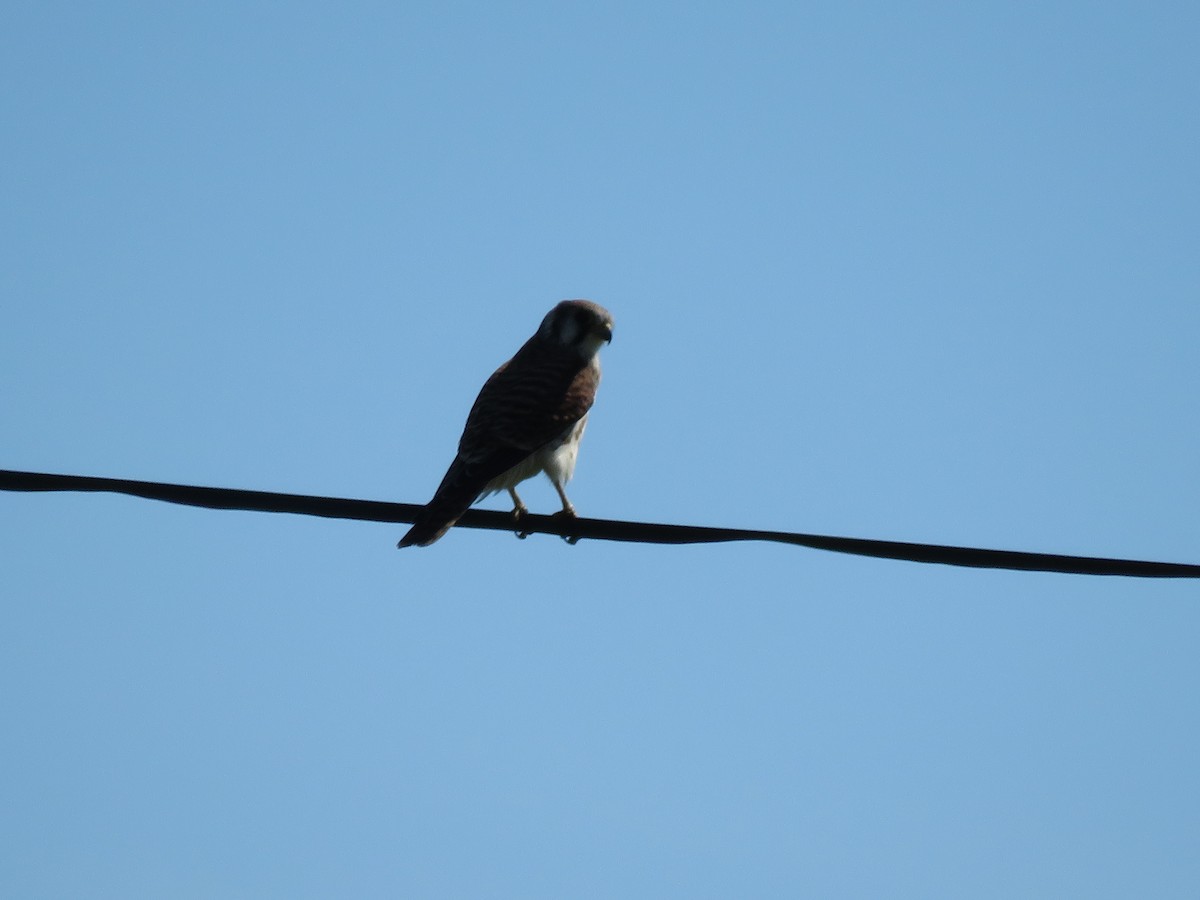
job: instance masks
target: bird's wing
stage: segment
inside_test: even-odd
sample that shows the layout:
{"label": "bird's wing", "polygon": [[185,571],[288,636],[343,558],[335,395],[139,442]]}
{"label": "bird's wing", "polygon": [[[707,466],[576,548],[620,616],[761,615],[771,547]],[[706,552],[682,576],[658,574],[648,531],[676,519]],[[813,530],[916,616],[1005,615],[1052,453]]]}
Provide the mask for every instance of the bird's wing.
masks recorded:
{"label": "bird's wing", "polygon": [[[515,357],[496,371],[484,385],[468,417],[459,445],[459,454],[470,460],[489,456],[498,448],[518,448],[528,455],[555,439],[588,412],[593,403],[599,380],[598,366],[588,365],[581,369],[576,359],[529,353],[523,348]],[[511,466],[493,472],[492,477],[501,474]]]}

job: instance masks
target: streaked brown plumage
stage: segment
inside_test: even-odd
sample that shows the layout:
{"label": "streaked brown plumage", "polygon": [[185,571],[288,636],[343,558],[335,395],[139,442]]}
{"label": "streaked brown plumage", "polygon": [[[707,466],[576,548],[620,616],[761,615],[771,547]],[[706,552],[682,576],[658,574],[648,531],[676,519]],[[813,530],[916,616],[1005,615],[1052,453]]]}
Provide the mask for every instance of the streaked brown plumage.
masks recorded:
{"label": "streaked brown plumage", "polygon": [[559,494],[565,515],[575,515],[564,489],[573,472],[578,447],[600,379],[598,349],[612,338],[612,316],[601,306],[586,300],[562,301],[549,312],[536,333],[487,380],[470,411],[455,458],[434,495],[398,546],[426,546],[438,540],[480,496],[506,489],[514,500],[514,514],[519,517],[526,510],[515,490],[518,483],[545,471]]}

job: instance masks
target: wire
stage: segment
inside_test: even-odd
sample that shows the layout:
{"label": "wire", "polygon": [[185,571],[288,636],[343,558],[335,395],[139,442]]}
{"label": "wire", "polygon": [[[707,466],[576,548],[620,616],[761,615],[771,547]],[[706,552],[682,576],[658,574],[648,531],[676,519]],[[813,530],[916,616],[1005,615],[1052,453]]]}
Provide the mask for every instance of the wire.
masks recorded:
{"label": "wire", "polygon": [[[743,541],[766,541],[870,557],[980,568],[1075,574],[1165,578],[1200,578],[1200,565],[1064,555],[770,531],[676,525],[583,518],[569,520],[530,513],[520,521],[521,533],[543,533],[569,538],[675,545]],[[57,491],[109,492],[205,508],[273,512],[388,523],[413,523],[421,505],[81,476],[0,470],[0,490],[34,492]],[[513,531],[515,524],[511,513],[471,509],[464,514],[455,527]]]}

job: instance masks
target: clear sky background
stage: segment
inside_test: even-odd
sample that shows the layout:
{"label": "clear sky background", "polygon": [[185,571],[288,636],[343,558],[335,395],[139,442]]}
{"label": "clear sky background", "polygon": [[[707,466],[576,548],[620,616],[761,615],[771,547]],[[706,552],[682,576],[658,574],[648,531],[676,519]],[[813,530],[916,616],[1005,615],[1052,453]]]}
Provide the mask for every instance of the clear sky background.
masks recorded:
{"label": "clear sky background", "polygon": [[[617,328],[570,496],[584,515],[1200,563],[1200,8],[1194,2],[895,4],[62,3],[7,2],[0,16],[0,467],[415,502],[427,500],[449,461],[476,390],[562,297],[590,297],[613,311]],[[1197,897],[1200,885],[1200,584],[967,570],[863,559],[768,545],[658,548],[455,530],[431,549],[394,549],[403,527],[185,508],[106,494],[1,495],[0,519],[0,896],[28,898],[611,897]],[[535,512],[556,508],[544,479],[523,492]]]}

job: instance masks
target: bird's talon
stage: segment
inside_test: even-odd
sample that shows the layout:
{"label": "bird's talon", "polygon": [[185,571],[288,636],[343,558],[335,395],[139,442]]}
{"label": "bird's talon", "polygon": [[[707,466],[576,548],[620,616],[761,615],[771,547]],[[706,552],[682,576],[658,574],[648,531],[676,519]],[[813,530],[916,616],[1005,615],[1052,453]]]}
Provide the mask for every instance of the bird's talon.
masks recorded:
{"label": "bird's talon", "polygon": [[531,532],[522,530],[520,526],[528,514],[527,508],[522,505],[514,508],[512,515],[514,523],[515,533],[517,538],[523,540],[527,538]]}
{"label": "bird's talon", "polygon": [[[575,521],[578,517],[573,508],[565,508],[552,516],[552,519],[559,523],[563,524]],[[559,536],[570,545],[575,545],[581,538],[575,535],[564,534]]]}

